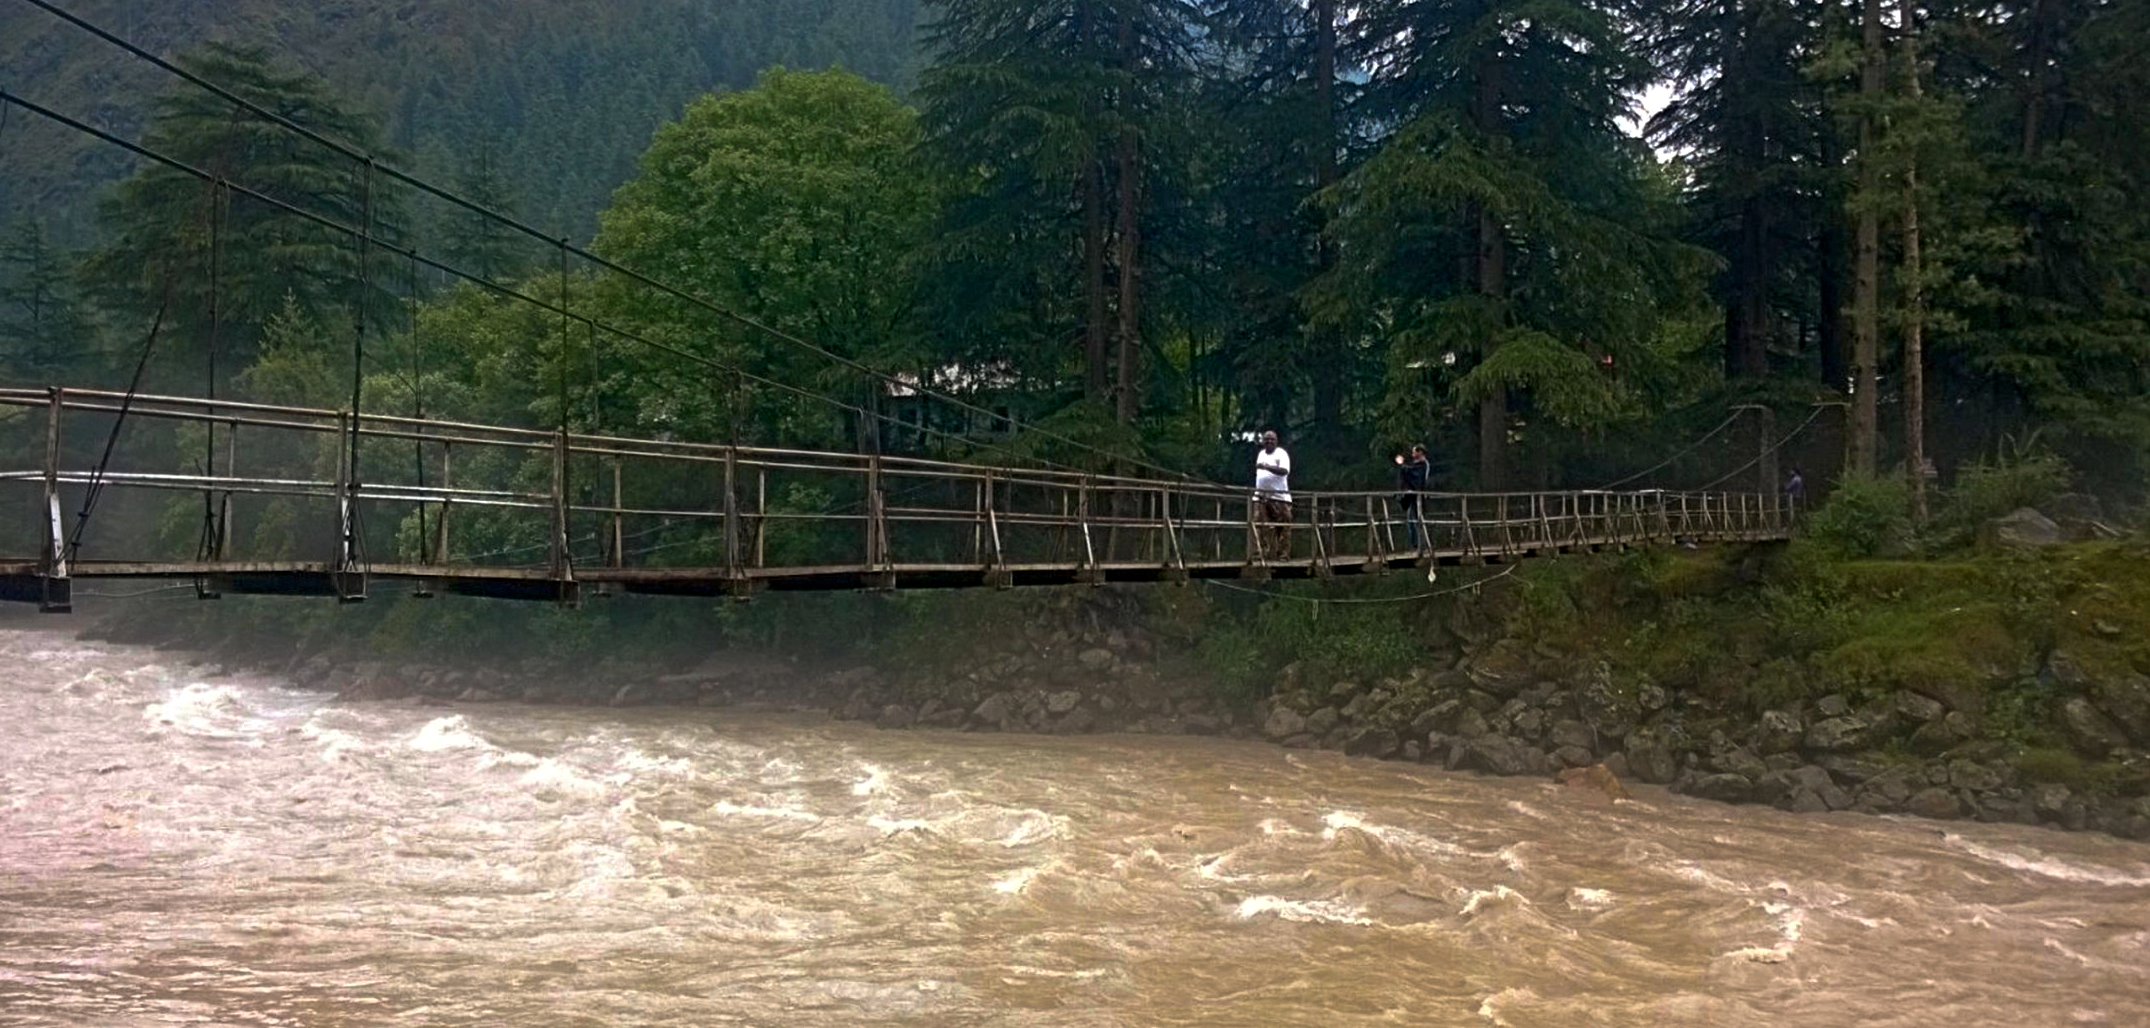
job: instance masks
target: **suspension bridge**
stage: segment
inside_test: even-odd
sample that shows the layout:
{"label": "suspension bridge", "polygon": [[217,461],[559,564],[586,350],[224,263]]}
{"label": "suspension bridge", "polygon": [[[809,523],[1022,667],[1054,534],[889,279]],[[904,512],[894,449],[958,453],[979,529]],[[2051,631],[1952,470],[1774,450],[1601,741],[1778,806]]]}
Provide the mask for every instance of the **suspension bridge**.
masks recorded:
{"label": "suspension bridge", "polygon": [[[382,331],[375,266],[386,260],[404,265],[413,335],[420,267],[557,317],[562,354],[572,331],[628,342],[723,376],[735,403],[748,386],[836,406],[876,436],[887,414],[624,328],[570,301],[570,262],[812,355],[873,390],[901,389],[969,416],[999,412],[829,350],[442,189],[186,70],[45,0],[24,1],[231,105],[232,115],[287,132],[351,161],[357,215],[326,213],[306,198],[271,195],[218,167],[198,167],[3,89],[0,112],[14,110],[98,140],[202,186],[191,265],[207,269],[206,395],[152,395],[142,390],[182,261],[163,268],[164,293],[125,391],[35,383],[0,386],[0,599],[71,610],[76,580],[134,579],[188,586],[203,598],[249,593],[365,598],[373,582],[406,581],[415,592],[578,603],[589,592],[741,597],[768,590],[1012,587],[1080,583],[1326,578],[1670,541],[1738,542],[1784,539],[1794,513],[1773,488],[1776,448],[1764,417],[1755,459],[1699,490],[1609,489],[1494,493],[1296,492],[1286,520],[1268,521],[1247,487],[1204,482],[1031,425],[1021,430],[1120,471],[1102,475],[1031,457],[1000,465],[862,452],[726,444],[617,436],[570,423],[565,358],[561,358],[559,424],[550,430],[428,418],[421,398],[402,416],[366,402],[367,338]],[[242,202],[350,240],[355,271],[349,405],[339,410],[243,401],[218,395],[222,221]],[[497,281],[435,258],[381,230],[374,206],[375,189],[392,185],[485,218],[559,253],[559,292]],[[1759,465],[1760,492],[1718,491],[1716,486]],[[967,451],[1006,449],[912,423],[907,430],[947,436]],[[93,519],[126,525],[86,547]]]}
{"label": "suspension bridge", "polygon": [[[12,512],[34,507],[37,517],[14,517],[0,557],[0,598],[68,611],[76,579],[190,581],[201,597],[246,593],[364,598],[372,582],[407,581],[421,596],[436,592],[577,603],[587,592],[746,597],[760,590],[845,590],[1189,581],[1197,578],[1298,579],[1370,574],[1680,540],[1746,542],[1785,538],[1792,511],[1775,496],[1747,492],[1643,490],[1417,494],[1415,518],[1395,492],[1295,492],[1289,521],[1265,521],[1248,488],[891,456],[637,439],[218,400],[88,390],[0,388],[0,421],[15,437],[10,452],[43,452],[42,466],[0,470]],[[122,417],[222,429],[209,465],[69,464],[61,458],[70,431],[105,437]],[[191,556],[88,559],[80,555],[90,510],[125,503],[122,494],[201,524]],[[380,459],[383,478],[355,481],[349,460],[392,448],[419,455],[404,476]],[[237,540],[267,538],[285,553],[247,553]],[[457,549],[465,532],[488,542],[481,553]]]}

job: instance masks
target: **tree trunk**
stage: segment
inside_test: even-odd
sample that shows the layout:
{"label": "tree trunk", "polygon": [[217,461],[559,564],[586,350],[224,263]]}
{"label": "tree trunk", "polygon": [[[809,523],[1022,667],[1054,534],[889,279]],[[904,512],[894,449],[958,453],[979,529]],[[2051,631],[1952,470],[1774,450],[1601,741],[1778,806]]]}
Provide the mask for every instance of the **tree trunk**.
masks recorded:
{"label": "tree trunk", "polygon": [[[1732,260],[1730,289],[1726,305],[1726,374],[1732,378],[1760,378],[1767,374],[1766,352],[1770,325],[1769,289],[1773,278],[1769,241],[1768,206],[1762,192],[1767,169],[1766,134],[1762,121],[1750,118],[1726,127],[1731,134],[1729,148],[1741,195],[1738,228],[1740,237]],[[1731,80],[1746,78],[1744,53],[1748,22],[1736,0],[1728,0],[1720,7],[1720,57],[1725,90],[1747,88]]]}
{"label": "tree trunk", "polygon": [[[1103,403],[1109,395],[1110,354],[1108,348],[1106,260],[1106,226],[1104,174],[1102,162],[1093,151],[1086,153],[1079,173],[1078,190],[1083,219],[1082,251],[1085,308],[1083,325],[1086,397]],[[1095,31],[1093,4],[1085,2],[1078,4],[1074,29],[1077,52],[1089,53]]]}
{"label": "tree trunk", "polygon": [[1861,116],[1859,132],[1858,179],[1854,313],[1853,391],[1847,461],[1850,472],[1870,476],[1877,470],[1877,367],[1879,355],[1879,230],[1876,204],[1880,187],[1877,153],[1878,116],[1874,108],[1880,101],[1883,85],[1881,0],[1862,0],[1862,61],[1860,95],[1866,106]]}
{"label": "tree trunk", "polygon": [[[1121,424],[1132,424],[1139,409],[1139,393],[1141,352],[1138,277],[1140,258],[1140,232],[1139,227],[1140,173],[1138,140],[1133,127],[1122,127],[1118,143],[1118,353],[1116,415]],[[1133,21],[1123,15],[1118,31],[1124,69],[1131,78],[1140,72]],[[1122,123],[1132,122],[1134,116],[1132,95],[1121,95]]]}
{"label": "tree trunk", "polygon": [[[1315,88],[1319,110],[1318,137],[1315,143],[1317,189],[1328,189],[1338,178],[1335,89],[1336,61],[1336,0],[1314,0],[1313,11],[1316,19]],[[1341,427],[1345,363],[1337,351],[1338,341],[1335,331],[1321,328],[1314,337],[1315,351],[1311,369],[1314,433],[1324,444],[1333,443]],[[1316,238],[1316,273],[1327,273],[1334,265],[1334,252],[1325,235]]]}
{"label": "tree trunk", "polygon": [[1103,172],[1100,162],[1093,158],[1084,162],[1080,185],[1084,224],[1083,249],[1085,309],[1084,329],[1085,377],[1086,395],[1102,403],[1108,395],[1109,367],[1107,324],[1106,244]]}
{"label": "tree trunk", "polygon": [[[1923,524],[1928,514],[1925,468],[1924,422],[1922,253],[1919,218],[1918,163],[1915,154],[1907,154],[1905,167],[1902,265],[1904,300],[1903,374],[1905,454],[1915,520]],[[1921,96],[1913,0],[1898,0],[1902,26],[1906,93],[1915,104]]]}
{"label": "tree trunk", "polygon": [[2042,128],[2042,119],[2049,79],[2048,69],[2053,31],[2050,0],[2036,0],[2029,14],[2031,35],[2027,43],[2028,74],[2025,84],[2023,120],[2021,134],[2021,156],[2026,159],[2036,154]]}
{"label": "tree trunk", "polygon": [[[1505,389],[1496,389],[1480,401],[1478,415],[1480,490],[1497,491],[1505,487],[1508,475],[1507,443],[1508,397]],[[1498,312],[1505,294],[1505,245],[1502,226],[1493,211],[1481,205],[1474,205],[1475,231],[1475,264],[1473,277],[1476,288]],[[1476,129],[1488,139],[1500,132],[1500,89],[1497,58],[1486,56],[1478,61],[1472,114]],[[1489,357],[1497,346],[1497,338],[1488,338],[1483,342],[1482,359]],[[1497,334],[1505,325],[1505,314],[1497,314],[1488,331]]]}
{"label": "tree trunk", "polygon": [[[1507,480],[1507,439],[1508,399],[1505,389],[1495,391],[1480,401],[1478,417],[1480,478],[1479,489],[1497,492],[1505,487]],[[1476,284],[1480,293],[1498,303],[1505,291],[1505,245],[1500,224],[1491,212],[1481,207],[1478,214]],[[1485,349],[1490,353],[1494,344],[1489,340]]]}

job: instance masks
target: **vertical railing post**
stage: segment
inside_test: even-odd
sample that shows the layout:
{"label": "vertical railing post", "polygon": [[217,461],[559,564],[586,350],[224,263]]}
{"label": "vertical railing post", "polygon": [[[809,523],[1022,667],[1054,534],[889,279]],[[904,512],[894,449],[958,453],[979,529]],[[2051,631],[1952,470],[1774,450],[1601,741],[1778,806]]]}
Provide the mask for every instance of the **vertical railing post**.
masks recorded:
{"label": "vertical railing post", "polygon": [[69,573],[58,483],[64,392],[59,386],[50,390],[43,465],[43,509],[41,518],[44,540],[40,562],[40,610],[49,613],[71,613],[71,578]]}
{"label": "vertical railing post", "polygon": [[622,458],[616,455],[610,459],[612,510],[609,523],[609,547],[610,565],[614,568],[625,567],[623,519],[624,499]]}
{"label": "vertical railing post", "polygon": [[550,552],[550,575],[558,585],[558,598],[561,603],[571,605],[579,602],[579,589],[573,580],[568,501],[568,483],[569,437],[564,429],[555,432],[552,467],[551,500],[553,525]]}
{"label": "vertical railing post", "polygon": [[754,537],[754,566],[758,568],[765,566],[765,544],[768,518],[766,501],[767,471],[766,467],[757,467],[756,523]]}
{"label": "vertical railing post", "polygon": [[886,575],[888,560],[886,549],[888,541],[885,526],[885,499],[883,495],[881,459],[877,452],[868,456],[867,480],[868,502],[866,553],[869,574],[876,576],[871,583],[878,588],[892,588],[892,580]]}
{"label": "vertical railing post", "polygon": [[435,527],[435,536],[433,543],[432,563],[442,567],[449,563],[449,515],[452,502],[452,443],[442,442],[442,452],[440,486],[442,497]]}
{"label": "vertical railing post", "polygon": [[737,495],[736,468],[737,450],[735,446],[727,446],[725,450],[724,471],[723,528],[726,559],[726,576],[735,582],[742,578],[741,538]]}
{"label": "vertical railing post", "polygon": [[366,589],[363,575],[357,511],[356,463],[360,438],[360,414],[355,410],[338,413],[338,465],[335,497],[338,517],[337,552],[331,567],[331,583],[340,602],[357,602],[365,599]]}

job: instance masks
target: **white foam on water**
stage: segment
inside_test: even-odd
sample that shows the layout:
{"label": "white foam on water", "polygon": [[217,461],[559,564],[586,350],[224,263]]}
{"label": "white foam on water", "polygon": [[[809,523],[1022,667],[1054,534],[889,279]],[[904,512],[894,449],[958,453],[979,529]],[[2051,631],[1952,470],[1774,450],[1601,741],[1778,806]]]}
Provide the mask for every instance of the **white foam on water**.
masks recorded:
{"label": "white foam on water", "polygon": [[1466,890],[1465,901],[1459,912],[1460,917],[1476,914],[1487,901],[1513,902],[1525,906],[1530,905],[1528,900],[1518,893],[1504,885],[1496,885],[1492,890]]}
{"label": "white foam on water", "polygon": [[871,796],[886,792],[888,787],[888,773],[884,768],[871,764],[866,764],[861,767],[866,773],[866,777],[852,784],[851,789],[853,796]]}
{"label": "white foam on water", "polygon": [[1483,999],[1477,1011],[1478,1016],[1498,1028],[1506,1028],[1511,1024],[1500,1014],[1503,1007],[1519,1001],[1527,1002],[1537,999],[1535,993],[1527,987],[1505,989]]}
{"label": "white foam on water", "polygon": [[686,758],[672,757],[661,757],[631,746],[624,749],[616,759],[615,764],[620,770],[632,774],[663,774],[690,777],[697,772],[694,763]]}
{"label": "white foam on water", "polygon": [[300,734],[321,744],[319,756],[326,763],[336,763],[351,755],[365,752],[368,748],[359,737],[337,729],[321,726],[311,719],[301,726]]}
{"label": "white foam on water", "polygon": [[1355,812],[1337,811],[1324,816],[1323,840],[1333,841],[1342,830],[1356,830],[1388,843],[1450,856],[1459,855],[1482,856],[1457,845],[1400,827],[1371,823]]}
{"label": "white foam on water", "polygon": [[923,819],[907,818],[892,819],[876,815],[867,819],[867,825],[880,831],[885,835],[891,835],[907,832],[930,832],[934,827],[932,823]]}
{"label": "white foam on water", "polygon": [[1020,869],[992,883],[993,890],[1000,893],[1010,895],[1020,894],[1041,874],[1048,868],[1043,866]]}
{"label": "white foam on water", "polygon": [[2120,887],[2150,886],[2150,873],[2132,873],[2054,858],[2032,849],[2026,854],[1993,848],[1952,834],[1944,836],[1944,841],[1949,845],[1976,858],[2004,867],[2062,881]]}
{"label": "white foam on water", "polygon": [[1579,910],[1590,910],[1603,909],[1612,905],[1614,901],[1613,895],[1609,890],[1597,889],[1577,886],[1571,888],[1567,895],[1567,903],[1571,908]]}
{"label": "white foam on water", "polygon": [[464,718],[458,714],[430,720],[406,742],[408,748],[421,752],[446,752],[456,750],[493,750],[498,749],[473,732]]}
{"label": "white foam on water", "polygon": [[607,790],[606,783],[588,776],[571,766],[549,758],[540,758],[537,764],[518,778],[517,783],[541,799],[574,798],[592,798],[603,795]]}
{"label": "white foam on water", "polygon": [[1372,921],[1363,916],[1364,909],[1332,901],[1296,901],[1270,895],[1255,895],[1242,900],[1236,909],[1236,917],[1246,921],[1269,913],[1282,920],[1304,923],[1328,923],[1358,925],[1372,925]]}
{"label": "white foam on water", "polygon": [[269,726],[269,721],[258,716],[244,701],[242,692],[231,684],[189,683],[170,693],[163,700],[146,704],[143,714],[152,734],[174,729],[183,734],[202,738],[259,741],[256,737]]}
{"label": "white foam on water", "polygon": [[737,804],[727,800],[720,800],[711,807],[711,812],[722,816],[760,818],[818,823],[823,820],[821,816],[809,811],[780,807],[771,807],[747,804]]}
{"label": "white foam on water", "polygon": [[1260,821],[1256,827],[1266,836],[1304,834],[1284,820],[1277,818],[1267,818]]}

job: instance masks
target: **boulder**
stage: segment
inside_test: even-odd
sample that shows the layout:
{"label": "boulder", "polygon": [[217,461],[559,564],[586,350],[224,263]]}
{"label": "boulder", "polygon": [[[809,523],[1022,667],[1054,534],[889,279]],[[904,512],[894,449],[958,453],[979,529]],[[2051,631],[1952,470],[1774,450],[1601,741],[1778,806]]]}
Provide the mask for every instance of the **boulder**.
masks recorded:
{"label": "boulder", "polygon": [[1791,795],[1781,808],[1797,814],[1811,814],[1825,812],[1833,808],[1816,792],[1806,789],[1799,789]]}
{"label": "boulder", "polygon": [[1361,718],[1369,708],[1369,694],[1360,694],[1352,697],[1339,711],[1340,717],[1346,721],[1355,721]]}
{"label": "boulder", "polygon": [[1613,683],[1609,672],[1601,669],[1575,693],[1579,717],[1605,740],[1621,739],[1632,729],[1641,713],[1639,703],[1633,698],[1622,693]]}
{"label": "boulder", "polygon": [[1531,663],[1529,654],[1518,644],[1505,640],[1475,657],[1467,673],[1470,681],[1477,688],[1500,698],[1512,697],[1524,689],[1531,682]]}
{"label": "boulder", "polygon": [[1386,728],[1362,727],[1348,731],[1341,748],[1347,755],[1386,758],[1396,753],[1401,747],[1401,741],[1396,732]]}
{"label": "boulder", "polygon": [[1087,707],[1077,707],[1068,711],[1052,724],[1051,731],[1056,734],[1083,734],[1093,731],[1097,724],[1097,714]]}
{"label": "boulder", "polygon": [[1890,771],[1892,766],[1871,758],[1847,754],[1829,754],[1815,759],[1813,764],[1825,770],[1838,782],[1849,785],[1857,785]]}
{"label": "boulder", "polygon": [[1535,742],[1544,736],[1546,725],[1544,715],[1534,708],[1525,708],[1514,715],[1512,719],[1513,728],[1516,735]]}
{"label": "boulder", "polygon": [[1323,707],[1306,716],[1305,731],[1320,736],[1326,736],[1341,724],[1342,716],[1335,707]]}
{"label": "boulder", "polygon": [[1861,719],[1845,716],[1837,716],[1821,721],[1808,730],[1804,739],[1804,747],[1812,752],[1835,753],[1866,748],[1871,740],[1871,726]]}
{"label": "boulder", "polygon": [[[2040,817],[2056,821],[2061,821],[2074,798],[2071,791],[2067,786],[2059,784],[2042,784],[2031,789],[2029,795],[2033,810]],[[2080,808],[2081,804],[2077,802],[2075,807]]]}
{"label": "boulder", "polygon": [[2086,698],[2078,696],[2067,699],[2060,707],[2060,720],[2072,745],[2079,751],[2094,758],[2104,758],[2114,750],[2127,746],[2127,738],[2119,724],[2099,710]]}
{"label": "boulder", "polygon": [[1950,762],[1948,766],[1949,773],[1948,784],[1954,789],[1973,792],[1990,792],[2001,788],[2005,781],[2004,776],[1992,768],[1967,759],[1959,759]]}
{"label": "boulder", "polygon": [[2089,697],[2094,705],[2118,724],[2134,744],[2150,749],[2150,676],[2139,674],[2125,674],[2096,679],[2090,683]]}
{"label": "boulder", "polygon": [[1948,789],[1940,787],[1932,787],[1917,792],[1911,795],[1904,805],[1906,811],[1918,816],[1935,819],[1955,819],[1961,817],[1963,812],[1961,801],[1955,793]]}
{"label": "boulder", "polygon": [[1668,690],[1654,682],[1644,681],[1636,690],[1636,702],[1644,712],[1653,713],[1663,710],[1670,705],[1672,697]]}
{"label": "boulder", "polygon": [[1463,768],[1481,770],[1498,775],[1518,775],[1536,771],[1535,753],[1506,737],[1489,734],[1470,740],[1464,748]]}
{"label": "boulder", "polygon": [[886,729],[906,729],[912,727],[916,720],[914,708],[901,704],[890,704],[883,707],[875,722],[878,727]]}
{"label": "boulder", "polygon": [[1817,711],[1824,718],[1833,718],[1847,716],[1850,712],[1850,704],[1846,698],[1837,694],[1831,694],[1820,699],[1816,704]]}
{"label": "boulder", "polygon": [[1640,729],[1628,734],[1625,745],[1626,762],[1634,778],[1657,785],[1669,783],[1678,772],[1678,764],[1670,743],[1652,729]]}
{"label": "boulder", "polygon": [[1068,713],[1076,709],[1082,700],[1082,692],[1072,689],[1053,692],[1046,697],[1045,708],[1047,713],[1058,715]]}
{"label": "boulder", "polygon": [[1424,750],[1420,743],[1414,740],[1404,742],[1398,755],[1398,759],[1408,762],[1416,763],[1421,761],[1424,757]]}
{"label": "boulder", "polygon": [[1564,720],[1555,723],[1550,730],[1548,741],[1555,748],[1579,748],[1587,752],[1592,751],[1596,743],[1596,735],[1586,723],[1574,720]]}
{"label": "boulder", "polygon": [[1977,533],[1980,546],[1990,549],[2009,548],[2038,548],[2057,545],[2067,540],[2066,533],[2053,521],[2035,509],[2025,507],[1986,522]]}
{"label": "boulder", "polygon": [[1781,710],[1772,710],[1762,714],[1757,725],[1753,743],[1762,755],[1785,753],[1798,748],[1804,738],[1805,728],[1797,714]]}
{"label": "boulder", "polygon": [[1768,772],[1768,768],[1758,756],[1744,748],[1734,748],[1712,759],[1711,764],[1717,772],[1740,775],[1751,780],[1756,779]]}
{"label": "boulder", "polygon": [[1909,691],[1902,691],[1895,694],[1894,705],[1896,713],[1913,724],[1922,724],[1939,719],[1947,712],[1944,705],[1938,701],[1918,693]]}
{"label": "boulder", "polygon": [[[1417,714],[1408,725],[1407,734],[1413,737],[1422,737],[1440,728],[1443,722],[1443,714],[1438,706],[1426,709]],[[1460,709],[1459,701],[1450,700],[1444,702],[1454,704]]]}
{"label": "boulder", "polygon": [[1726,803],[1743,803],[1750,799],[1754,791],[1754,782],[1741,774],[1717,773],[1702,776],[1691,783],[1687,791],[1690,795]]}
{"label": "boulder", "polygon": [[1308,724],[1306,718],[1288,707],[1279,706],[1272,710],[1265,721],[1262,729],[1264,736],[1273,741],[1278,741],[1308,732]]}
{"label": "boulder", "polygon": [[1554,763],[1561,767],[1583,767],[1595,764],[1596,758],[1591,749],[1584,747],[1563,744],[1550,753]]}
{"label": "boulder", "polygon": [[961,707],[949,707],[920,717],[917,722],[923,726],[942,728],[957,728],[963,724],[966,714]]}
{"label": "boulder", "polygon": [[1103,671],[1111,667],[1115,660],[1114,654],[1108,648],[1092,648],[1081,651],[1077,657],[1077,661],[1084,669],[1092,671]]}
{"label": "boulder", "polygon": [[1453,735],[1463,739],[1473,739],[1488,734],[1490,730],[1483,715],[1474,709],[1465,706],[1456,719]]}

